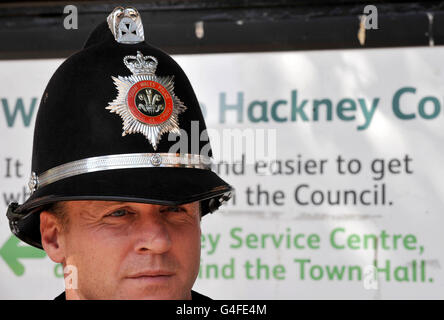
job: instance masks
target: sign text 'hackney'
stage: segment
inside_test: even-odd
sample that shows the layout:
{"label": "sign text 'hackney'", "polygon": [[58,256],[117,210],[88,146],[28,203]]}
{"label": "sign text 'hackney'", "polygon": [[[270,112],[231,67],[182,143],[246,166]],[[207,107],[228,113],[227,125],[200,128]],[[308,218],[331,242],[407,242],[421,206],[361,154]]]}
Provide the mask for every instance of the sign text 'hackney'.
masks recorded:
{"label": "sign text 'hackney'", "polygon": [[428,120],[437,118],[442,112],[441,106],[444,102],[433,96],[422,96],[416,95],[417,89],[413,87],[402,87],[395,91],[389,102],[379,97],[370,98],[358,97],[360,98],[346,97],[342,98],[337,101],[327,97],[311,99],[304,98],[297,90],[291,90],[289,99],[280,99],[271,101],[263,100],[252,100],[248,102],[243,92],[239,92],[234,96],[222,92],[219,96],[219,123],[229,123],[228,117],[233,114],[236,122],[264,123],[273,122],[279,123],[294,122],[328,122],[333,121],[358,122],[357,130],[364,130],[369,127],[378,108],[385,111],[388,107],[396,118],[402,120],[423,119]]}

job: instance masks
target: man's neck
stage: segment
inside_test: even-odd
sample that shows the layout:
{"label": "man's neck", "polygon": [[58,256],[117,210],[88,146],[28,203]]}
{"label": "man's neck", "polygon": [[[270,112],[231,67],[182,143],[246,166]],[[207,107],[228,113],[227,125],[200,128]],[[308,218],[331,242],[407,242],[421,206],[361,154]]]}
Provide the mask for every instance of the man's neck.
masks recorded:
{"label": "man's neck", "polygon": [[85,300],[85,298],[81,297],[79,290],[67,289],[65,292],[66,300]]}

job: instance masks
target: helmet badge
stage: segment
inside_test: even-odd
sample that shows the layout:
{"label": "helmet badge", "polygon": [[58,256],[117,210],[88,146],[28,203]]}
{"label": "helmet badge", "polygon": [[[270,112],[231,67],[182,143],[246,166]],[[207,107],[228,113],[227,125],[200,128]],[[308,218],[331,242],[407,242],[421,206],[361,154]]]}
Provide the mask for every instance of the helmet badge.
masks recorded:
{"label": "helmet badge", "polygon": [[162,133],[171,132],[180,135],[178,123],[178,115],[187,109],[173,91],[174,87],[173,76],[160,77],[155,74],[158,63],[157,59],[152,56],[145,56],[138,50],[136,56],[125,56],[123,60],[124,63],[133,74],[130,76],[124,76],[112,77],[115,85],[118,90],[118,95],[106,108],[112,113],[116,113],[120,115],[123,121],[123,129],[122,136],[134,133],[142,133],[147,139],[156,151]]}

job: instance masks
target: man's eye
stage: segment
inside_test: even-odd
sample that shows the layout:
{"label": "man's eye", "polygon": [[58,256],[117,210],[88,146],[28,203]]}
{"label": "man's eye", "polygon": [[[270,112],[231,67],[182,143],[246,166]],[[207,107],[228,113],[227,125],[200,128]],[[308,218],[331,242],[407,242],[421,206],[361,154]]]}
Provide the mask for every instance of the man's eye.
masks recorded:
{"label": "man's eye", "polygon": [[122,217],[128,214],[130,214],[130,212],[128,210],[124,209],[120,209],[118,210],[117,210],[107,215],[107,216],[114,217]]}

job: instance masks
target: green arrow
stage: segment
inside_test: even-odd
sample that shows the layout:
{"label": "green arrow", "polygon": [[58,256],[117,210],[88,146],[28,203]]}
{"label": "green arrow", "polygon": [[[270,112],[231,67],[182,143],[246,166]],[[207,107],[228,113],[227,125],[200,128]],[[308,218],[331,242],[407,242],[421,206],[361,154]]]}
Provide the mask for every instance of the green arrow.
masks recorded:
{"label": "green arrow", "polygon": [[5,243],[0,250],[0,255],[3,259],[17,276],[21,276],[25,273],[25,268],[23,264],[19,262],[18,258],[43,258],[47,255],[44,251],[30,246],[20,246],[18,245],[20,241],[18,238],[12,235]]}

